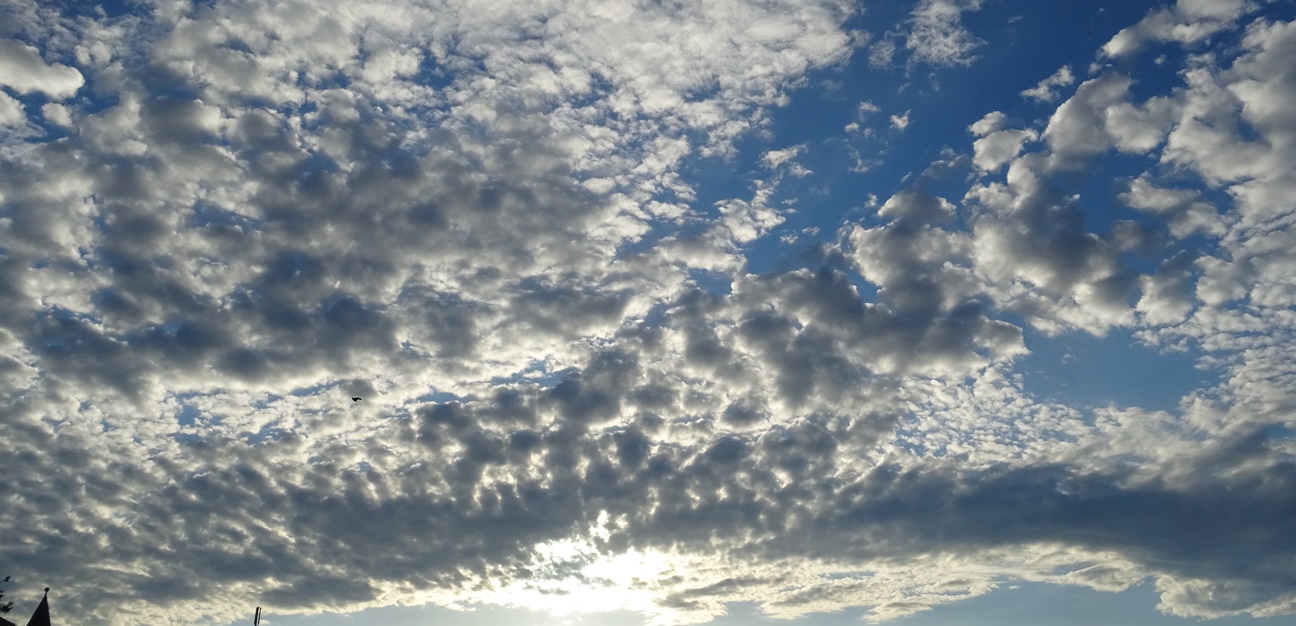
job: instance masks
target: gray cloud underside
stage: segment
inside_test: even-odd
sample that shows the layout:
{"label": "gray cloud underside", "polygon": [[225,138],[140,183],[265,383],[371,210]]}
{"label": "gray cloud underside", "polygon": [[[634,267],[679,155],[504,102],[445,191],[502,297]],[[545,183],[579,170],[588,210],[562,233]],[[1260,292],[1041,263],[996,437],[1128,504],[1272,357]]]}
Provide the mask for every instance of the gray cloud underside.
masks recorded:
{"label": "gray cloud underside", "polygon": [[[964,198],[943,199],[916,188],[892,196],[866,224],[845,224],[818,268],[747,275],[742,251],[782,221],[765,188],[710,208],[696,206],[678,167],[687,156],[725,155],[806,72],[848,59],[852,37],[840,28],[851,7],[837,3],[552,6],[541,3],[322,8],[316,3],[155,4],[110,20],[8,3],[5,51],[45,79],[83,75],[79,96],[21,111],[30,130],[47,123],[70,129],[55,140],[28,143],[32,130],[6,135],[0,177],[0,377],[10,394],[0,409],[6,525],[0,555],[17,573],[60,589],[60,610],[95,620],[185,624],[243,619],[248,602],[304,613],[397,603],[527,603],[573,575],[592,588],[618,589],[656,624],[702,623],[742,599],[782,617],[858,606],[876,621],[982,593],[1012,578],[1119,589],[1152,577],[1166,611],[1186,616],[1296,611],[1289,525],[1296,511],[1292,438],[1292,191],[1293,24],[1254,22],[1241,29],[1235,57],[1190,60],[1179,91],[1133,102],[1129,77],[1111,71],[1082,80],[1036,134],[989,115],[967,147],[980,171]],[[1028,348],[1011,318],[1048,333],[1130,328],[1151,345],[1198,350],[1222,382],[1187,396],[1176,413],[1054,405],[1026,395],[1011,363]],[[1073,182],[1111,151],[1146,157],[1149,170],[1113,193],[1158,223],[1087,232]],[[641,555],[663,566],[631,581],[604,571],[608,555]],[[1191,174],[1232,200],[1218,209],[1169,171]],[[926,1],[924,10],[956,27],[961,5]],[[1150,273],[1128,264],[1134,253],[1161,259]],[[28,90],[64,98],[71,80]]]}

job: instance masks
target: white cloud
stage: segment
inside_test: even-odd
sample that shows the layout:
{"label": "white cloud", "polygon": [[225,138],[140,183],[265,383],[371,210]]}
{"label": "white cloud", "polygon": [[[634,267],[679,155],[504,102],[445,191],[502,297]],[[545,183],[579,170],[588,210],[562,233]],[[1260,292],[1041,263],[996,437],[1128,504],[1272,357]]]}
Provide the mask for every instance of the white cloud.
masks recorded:
{"label": "white cloud", "polygon": [[[806,73],[846,59],[856,39],[842,29],[854,6],[848,2],[714,3],[674,5],[487,3],[434,12],[402,3],[159,4],[150,14],[74,19],[50,10],[21,19],[23,29],[47,30],[49,58],[77,58],[75,71],[14,47],[48,95],[62,66],[94,85],[94,102],[45,103],[40,114],[70,131],[45,143],[7,135],[1,156],[0,365],[6,508],[3,561],[43,572],[67,612],[90,620],[185,624],[241,618],[240,600],[255,596],[282,615],[400,603],[505,603],[562,610],[576,603],[640,611],[663,625],[705,622],[744,600],[779,618],[859,606],[874,621],[981,594],[1012,578],[1116,590],[1154,576],[1167,611],[1195,615],[1283,612],[1288,592],[1269,583],[1290,566],[1290,442],[1266,434],[1292,407],[1290,168],[1290,24],[1256,23],[1228,59],[1188,67],[1183,89],[1134,103],[1129,77],[1109,73],[1086,82],[1052,116],[1040,142],[996,111],[972,125],[973,155],[942,152],[942,168],[982,168],[962,199],[915,187],[880,199],[861,189],[862,213],[803,265],[752,275],[744,250],[793,229],[777,185],[806,145],[761,154],[775,173],[743,196],[700,204],[683,173],[692,155],[728,155]],[[1049,333],[1129,326],[1168,349],[1193,342],[1221,385],[1192,392],[1175,412],[1065,406],[1033,397],[1014,363],[1028,352],[1027,333],[1012,318]],[[1113,191],[1155,226],[1091,233],[1069,181],[1115,150],[1158,166]],[[978,45],[958,19],[980,4],[925,1],[914,11],[906,44],[918,63],[966,64]],[[1131,250],[1158,258],[1150,274],[1126,264]],[[1193,176],[1228,192],[1231,207],[1194,185]],[[26,120],[18,100],[5,95],[11,119]],[[1206,15],[1207,5],[1180,4],[1182,15]],[[1176,240],[1209,237],[1204,253]],[[889,118],[903,132],[910,111]]]}
{"label": "white cloud", "polygon": [[1001,130],[1004,122],[1008,116],[999,111],[992,111],[984,116],[979,120],[968,127],[968,130],[979,137],[983,137],[994,132]]}
{"label": "white cloud", "polygon": [[992,172],[997,170],[1017,156],[1026,143],[1038,139],[1038,133],[1030,129],[1000,129],[1006,117],[1002,112],[996,111],[988,114],[969,127],[969,131],[978,136],[973,145],[974,152],[973,163],[983,171]]}
{"label": "white cloud", "polygon": [[1030,129],[1018,129],[993,132],[975,141],[973,145],[974,151],[974,162],[981,170],[989,172],[996,171],[1017,156],[1025,144],[1038,139],[1038,133]]}
{"label": "white cloud", "polygon": [[775,169],[791,161],[806,149],[805,145],[797,145],[781,150],[771,150],[762,155],[761,161],[764,166],[771,169]]}
{"label": "white cloud", "polygon": [[14,39],[2,39],[0,43],[0,84],[11,88],[20,93],[42,92],[52,98],[65,98],[74,94],[84,83],[83,77],[77,69],[58,63],[48,64],[42,59],[39,50]]}
{"label": "white cloud", "polygon": [[1223,234],[1225,228],[1215,207],[1200,199],[1200,193],[1195,190],[1162,188],[1155,185],[1145,175],[1130,182],[1129,190],[1119,196],[1121,201],[1134,208],[1155,213],[1164,216],[1168,221],[1171,234],[1179,239],[1201,231],[1216,236]]}
{"label": "white cloud", "polygon": [[[1240,47],[1220,70],[1207,56],[1191,60],[1184,73],[1187,85],[1170,97],[1132,104],[1120,79],[1107,74],[1085,84],[1054,115],[1045,134],[1050,153],[1020,157],[1009,168],[1006,184],[974,188],[969,198],[994,211],[1014,215],[1020,221],[977,225],[977,239],[1012,228],[1013,238],[989,238],[975,266],[993,280],[999,297],[1019,298],[1016,308],[1022,311],[1036,294],[1030,289],[1003,289],[1003,279],[1011,276],[1048,291],[1069,282],[1073,289],[1102,275],[1072,275],[1062,282],[1063,274],[1033,265],[1042,259],[1034,254],[1019,256],[1012,250],[1036,233],[1053,229],[1057,250],[1067,244],[1091,250],[1085,260],[1072,260],[1068,266],[1085,274],[1100,266],[1116,271],[1113,252],[1096,236],[1061,237],[1067,228],[1030,210],[1044,206],[1060,218],[1068,202],[1032,185],[1042,164],[1086,171],[1091,158],[1114,149],[1146,154],[1174,167],[1172,179],[1181,182],[1189,172],[1229,192],[1235,202],[1218,208],[1197,189],[1162,187],[1151,173],[1133,179],[1119,197],[1131,207],[1157,215],[1174,239],[1199,234],[1220,238],[1220,248],[1203,254],[1191,249],[1176,251],[1151,274],[1140,277],[1135,321],[1126,315],[1096,316],[1095,333],[1108,324],[1141,323],[1140,337],[1166,349],[1203,349],[1202,367],[1221,366],[1226,374],[1220,388],[1199,390],[1184,398],[1179,412],[1155,414],[1136,410],[1099,415],[1102,434],[1075,449],[1073,454],[1125,457],[1131,472],[1127,484],[1176,484],[1205,499],[1211,479],[1245,474],[1244,466],[1273,468],[1290,464],[1292,449],[1289,440],[1266,435],[1291,403],[1290,368],[1275,361],[1279,343],[1290,341],[1292,326],[1274,313],[1296,295],[1286,276],[1293,270],[1283,204],[1273,200],[1287,191],[1286,175],[1270,165],[1284,159],[1293,121],[1266,100],[1288,91],[1286,63],[1277,61],[1288,43],[1288,26],[1259,21],[1248,28]],[[1195,570],[1160,571],[1156,576],[1163,612],[1184,616],[1273,615],[1291,610],[1289,592],[1274,587],[1268,577],[1224,581]],[[1073,313],[1054,309],[1055,320],[1086,327]],[[1204,30],[1190,30],[1175,38],[1186,43],[1199,42]],[[997,131],[1001,118],[983,123],[980,133]],[[1231,19],[1231,8],[1221,5],[1212,9]],[[1255,104],[1243,103],[1238,93],[1259,98]],[[998,265],[995,258],[1013,259]]]}
{"label": "white cloud", "polygon": [[1148,153],[1164,142],[1176,115],[1177,102],[1167,98],[1154,98],[1137,106],[1127,102],[1131,79],[1118,73],[1107,73],[1079,85],[1074,96],[1061,104],[1051,117],[1041,137],[1051,147],[1050,168],[1066,169],[1078,167],[1086,160],[1112,147],[1131,153]]}
{"label": "white cloud", "polygon": [[1059,98],[1055,88],[1069,86],[1075,81],[1074,77],[1069,66],[1063,66],[1053,74],[1039,83],[1034,87],[1021,92],[1022,96],[1042,102],[1051,102]]}
{"label": "white cloud", "polygon": [[[590,364],[589,344],[611,341],[654,309],[692,293],[690,270],[712,268],[737,276],[743,262],[740,249],[783,220],[762,194],[718,208],[723,217],[704,238],[676,237],[697,259],[672,255],[668,240],[655,253],[619,259],[618,248],[660,225],[672,228],[698,218],[687,204],[658,201],[662,189],[689,198],[676,170],[683,157],[721,151],[807,70],[845,58],[851,38],[839,28],[851,7],[828,2],[760,8],[734,2],[645,10],[631,23],[592,11],[517,4],[464,12],[460,23],[397,2],[349,8],[245,3],[65,25],[86,36],[79,62],[111,107],[47,104],[41,111],[53,123],[77,125],[58,150],[40,143],[22,153],[6,152],[4,242],[6,296],[0,314],[15,360],[3,373],[23,404],[6,408],[7,441],[26,451],[53,435],[56,464],[32,469],[42,476],[125,477],[127,483],[61,492],[59,504],[118,541],[96,566],[111,568],[66,607],[111,620],[95,589],[123,591],[147,600],[115,613],[162,623],[231,618],[218,598],[242,596],[255,586],[286,613],[320,607],[323,570],[364,555],[408,563],[392,571],[352,563],[360,578],[326,601],[351,607],[427,596],[433,587],[462,588],[459,572],[430,564],[457,547],[414,539],[413,526],[442,515],[460,544],[482,520],[455,490],[485,488],[507,503],[541,481],[548,498],[577,494],[584,479],[544,468],[558,456],[591,460],[599,437],[544,443],[570,419],[586,420],[592,432],[623,424],[635,405],[677,417],[685,410],[678,371]],[[516,547],[453,560],[467,572],[524,562],[542,539],[582,534],[590,524],[583,507],[557,506],[561,520],[515,525]],[[10,57],[37,68],[13,88],[67,92],[53,81],[67,66],[33,64],[32,48],[9,46]],[[42,528],[44,482],[30,481],[10,515],[21,527]],[[763,410],[724,391],[695,399],[739,424]],[[87,579],[76,562],[55,556],[44,562],[54,584],[70,592]],[[320,524],[366,510],[381,524],[362,535],[336,534]],[[686,446],[685,459],[719,435],[658,433],[649,441]],[[358,481],[381,476],[386,484],[355,509],[328,496],[367,490]],[[496,415],[489,430],[456,431],[455,410]],[[788,379],[787,388],[843,386],[824,368],[819,382]],[[256,522],[274,501],[295,510],[294,518]],[[560,375],[570,367],[581,372],[565,386],[526,380]],[[550,33],[538,37],[527,25],[539,17],[553,22]],[[68,529],[67,545],[83,546],[94,537]],[[434,393],[462,399],[460,405],[418,399]],[[350,545],[345,556],[325,547],[339,539]],[[430,86],[423,72],[443,72],[441,86]],[[238,559],[244,545],[270,556]],[[135,54],[155,65],[120,63]],[[506,407],[509,387],[521,406]],[[522,518],[499,511],[500,524]],[[205,579],[201,592],[184,581]]]}
{"label": "white cloud", "polygon": [[73,125],[70,109],[63,105],[55,103],[48,103],[43,105],[41,111],[46,120],[52,123],[66,128]]}
{"label": "white cloud", "polygon": [[863,101],[858,106],[854,116],[854,120],[845,125],[844,130],[848,133],[859,133],[866,137],[872,136],[874,132],[874,128],[862,128],[861,123],[865,117],[881,111],[880,107],[870,101]]}
{"label": "white cloud", "polygon": [[1237,20],[1243,16],[1258,9],[1258,5],[1250,0],[1180,0],[1172,7],[1165,7],[1152,10],[1138,23],[1122,30],[1103,46],[1102,53],[1109,57],[1123,57],[1136,53],[1149,42],[1174,41],[1187,44],[1200,42],[1221,31],[1234,27]]}
{"label": "white cloud", "polygon": [[[726,231],[730,240],[736,245],[748,244],[763,236],[776,226],[783,222],[784,218],[781,211],[769,206],[772,188],[759,182],[758,187],[751,201],[733,199],[717,203],[721,218],[716,223],[717,227]],[[798,171],[795,165],[790,171],[796,176]]]}
{"label": "white cloud", "polygon": [[907,110],[903,114],[890,116],[890,122],[892,127],[902,132],[906,129],[910,122],[909,116],[911,111]]}
{"label": "white cloud", "polygon": [[891,64],[897,51],[897,43],[898,35],[893,32],[889,32],[881,38],[876,41],[869,49],[869,61],[870,65],[876,68],[887,67]]}
{"label": "white cloud", "polygon": [[21,103],[8,95],[0,91],[0,125],[11,126],[17,126],[26,122],[26,116]]}
{"label": "white cloud", "polygon": [[910,13],[909,19],[900,27],[887,31],[869,47],[868,61],[872,67],[881,68],[892,65],[898,52],[903,48],[909,54],[908,63],[938,66],[967,66],[975,60],[975,51],[986,43],[963,27],[961,17],[964,12],[981,10],[981,0],[919,0]]}
{"label": "white cloud", "polygon": [[985,43],[966,30],[961,23],[961,14],[966,11],[979,11],[981,0],[922,0],[914,9],[912,27],[906,38],[906,48],[910,50],[915,61],[941,66],[970,64],[974,58],[973,52]]}
{"label": "white cloud", "polygon": [[1152,275],[1143,277],[1142,294],[1135,309],[1141,314],[1144,323],[1153,326],[1182,322],[1194,308],[1192,267],[1190,255],[1181,254],[1168,260]]}

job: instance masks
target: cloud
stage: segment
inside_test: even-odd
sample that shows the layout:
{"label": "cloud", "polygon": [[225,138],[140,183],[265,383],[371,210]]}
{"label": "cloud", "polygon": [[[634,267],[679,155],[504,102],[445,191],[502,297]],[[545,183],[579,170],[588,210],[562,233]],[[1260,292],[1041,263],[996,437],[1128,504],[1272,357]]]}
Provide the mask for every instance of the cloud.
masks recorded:
{"label": "cloud", "polygon": [[[595,518],[575,502],[584,473],[547,477],[546,464],[583,466],[600,444],[586,434],[624,421],[623,406],[680,416],[672,396],[682,382],[669,370],[633,386],[614,364],[591,366],[581,338],[609,337],[687,291],[687,271],[653,255],[620,258],[619,249],[659,226],[679,227],[693,212],[652,198],[666,187],[688,196],[673,170],[691,152],[719,151],[806,69],[843,59],[850,39],[838,28],[849,7],[821,4],[764,9],[735,5],[645,10],[629,29],[618,15],[580,11],[551,15],[519,5],[498,16],[471,10],[458,25],[400,3],[373,5],[356,12],[250,3],[58,23],[84,39],[84,75],[100,100],[44,107],[45,117],[78,125],[63,148],[48,143],[6,158],[4,239],[6,375],[17,400],[6,413],[6,442],[48,461],[29,466],[42,479],[12,483],[17,527],[40,528],[61,509],[85,511],[77,520],[10,545],[9,557],[43,569],[58,588],[86,590],[74,610],[108,619],[105,592],[146,599],[134,614],[164,624],[231,618],[214,598],[245,597],[253,589],[284,610],[317,610],[323,603],[378,604],[384,580],[408,600],[435,589],[463,589],[528,559],[535,545],[582,533]],[[697,240],[706,253],[740,267],[736,248],[778,224],[778,214],[756,200],[725,205],[725,238]],[[66,66],[40,65],[31,48],[10,44],[10,56],[36,68],[18,88],[72,94],[53,80]],[[93,566],[113,568],[112,575],[89,576],[75,556],[97,537],[112,536],[114,546]],[[340,564],[366,578],[339,598],[320,572]],[[751,423],[763,409],[734,399],[715,405],[734,424]],[[489,415],[500,427],[465,428],[457,415]],[[506,535],[500,525],[514,527],[513,548],[475,550]],[[530,33],[528,15],[554,21],[549,35]],[[441,525],[447,543],[420,540],[427,524]],[[626,442],[619,463],[645,458]],[[829,385],[789,375],[788,387]],[[590,424],[570,431],[568,418]]]}
{"label": "cloud", "polygon": [[1238,19],[1258,9],[1258,5],[1248,0],[1228,0],[1215,2],[1208,0],[1180,0],[1172,7],[1165,7],[1152,10],[1138,23],[1122,30],[1102,47],[1102,54],[1108,57],[1124,57],[1135,53],[1149,42],[1175,41],[1186,44],[1198,43],[1221,31],[1232,28]]}
{"label": "cloud", "polygon": [[973,144],[974,155],[973,163],[983,171],[993,172],[1017,157],[1025,144],[1038,139],[1038,133],[1030,129],[1000,129],[1006,117],[1002,112],[994,111],[969,127],[970,132],[980,137]]}
{"label": "cloud", "polygon": [[975,59],[972,53],[985,43],[969,33],[961,24],[961,13],[968,11],[978,11],[981,7],[981,0],[923,0],[912,11],[913,20],[912,27],[906,39],[906,47],[912,54],[915,61],[939,66],[968,65]]}
{"label": "cloud", "polygon": [[37,49],[14,39],[0,39],[0,85],[9,87],[22,94],[37,92],[43,93],[52,98],[65,98],[74,94],[84,84],[84,78],[77,69],[59,63],[47,64],[42,58]]}
{"label": "cloud", "polygon": [[50,122],[63,127],[71,127],[73,123],[69,109],[63,105],[52,103],[48,103],[41,108],[42,115]]}
{"label": "cloud", "polygon": [[7,126],[16,126],[22,123],[27,119],[21,103],[6,94],[0,93],[0,124]]}
{"label": "cloud", "polygon": [[986,43],[962,26],[961,17],[964,12],[979,11],[981,7],[981,0],[922,0],[916,3],[907,20],[901,27],[887,31],[870,46],[868,60],[871,67],[880,68],[892,65],[896,54],[903,49],[909,54],[908,64],[925,64],[938,67],[963,66],[971,64],[976,58],[974,52]]}
{"label": "cloud", "polygon": [[899,38],[898,33],[889,32],[877,40],[869,49],[869,62],[871,66],[878,68],[890,66],[898,49],[897,40]]}
{"label": "cloud", "polygon": [[1128,191],[1119,196],[1121,201],[1134,208],[1162,215],[1167,220],[1170,232],[1174,237],[1182,238],[1197,232],[1218,236],[1224,233],[1222,221],[1216,208],[1209,203],[1201,200],[1199,191],[1188,189],[1170,189],[1158,187],[1144,175],[1130,182]]}
{"label": "cloud", "polygon": [[991,297],[1027,315],[1030,322],[1046,332],[1060,332],[1063,328],[1076,327],[1095,332],[1130,322],[1132,314],[1127,301],[1137,281],[1136,275],[1121,261],[1122,251],[1113,241],[1086,230],[1081,219],[1083,209],[1076,201],[1051,184],[1041,171],[1047,163],[1040,154],[1018,157],[1008,168],[1006,184],[993,182],[975,185],[965,199],[979,209],[973,225],[975,268],[990,284]]}
{"label": "cloud", "polygon": [[781,150],[772,150],[762,155],[761,160],[762,164],[767,168],[772,169],[778,169],[788,163],[787,171],[795,176],[802,177],[811,174],[811,171],[793,160],[806,149],[806,145],[797,145]]}
{"label": "cloud", "polygon": [[871,136],[874,132],[874,128],[865,128],[861,130],[861,122],[869,115],[880,112],[882,109],[871,101],[866,100],[860,103],[855,112],[853,121],[845,125],[844,130],[849,133],[860,133],[865,137]]}
{"label": "cloud", "polygon": [[[1152,577],[1166,612],[1203,617],[1292,611],[1291,275],[1291,24],[1256,21],[1219,60],[1189,59],[1180,89],[1137,101],[1132,77],[1112,71],[1086,81],[1053,112],[1040,136],[993,111],[972,125],[972,157],[953,148],[939,158],[980,168],[960,198],[948,180],[874,197],[797,265],[753,274],[747,256],[795,216],[783,176],[805,145],[760,153],[772,176],[714,200],[684,178],[693,157],[731,157],[806,74],[850,58],[850,2],[588,4],[560,11],[530,2],[433,11],[405,4],[162,4],[139,14],[76,16],[32,9],[13,23],[8,53],[23,62],[42,118],[65,128],[49,138],[5,135],[0,157],[0,377],[11,400],[0,407],[6,517],[0,558],[62,590],[62,609],[98,622],[229,623],[249,599],[287,615],[403,604],[626,608],[660,624],[704,623],[744,600],[779,618],[854,608],[875,622],[980,594],[1017,579],[1118,590]],[[1069,406],[1033,396],[1018,365],[1037,333],[1104,333],[1123,326],[1160,349],[1191,349],[1220,382],[1188,393],[1175,411]],[[964,65],[979,47],[958,20],[980,3],[921,2],[912,14],[905,48],[921,63]],[[1148,165],[1110,190],[1133,218],[1096,233],[1084,218],[1095,201],[1079,181],[1115,152]],[[24,124],[34,105],[4,95],[0,114]],[[1176,15],[1222,20],[1203,5],[1181,4]]]}
{"label": "cloud", "polygon": [[910,121],[909,117],[910,111],[906,110],[903,114],[890,116],[890,122],[892,127],[899,131],[903,132],[908,126]]}
{"label": "cloud", "polygon": [[1035,87],[1022,91],[1021,95],[1031,99],[1043,102],[1053,102],[1059,97],[1054,88],[1072,85],[1075,79],[1071,72],[1070,66],[1063,66],[1055,73],[1042,81]]}
{"label": "cloud", "polygon": [[1166,97],[1153,98],[1139,105],[1127,102],[1131,80],[1126,76],[1112,72],[1082,83],[1071,98],[1062,103],[1052,115],[1041,137],[1051,148],[1050,167],[1065,169],[1078,167],[1082,162],[1112,147],[1127,153],[1148,153],[1165,141],[1175,114],[1176,102]]}

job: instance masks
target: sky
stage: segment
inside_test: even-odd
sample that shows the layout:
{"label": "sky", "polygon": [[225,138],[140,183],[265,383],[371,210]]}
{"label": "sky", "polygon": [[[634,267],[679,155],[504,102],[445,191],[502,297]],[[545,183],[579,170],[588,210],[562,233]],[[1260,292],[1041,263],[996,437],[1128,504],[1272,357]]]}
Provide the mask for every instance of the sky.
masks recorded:
{"label": "sky", "polygon": [[279,626],[568,624],[612,626],[1097,624],[1286,624],[1296,612],[1296,66],[1296,2],[1282,0],[1036,2],[1029,0],[281,0],[0,1],[0,571],[17,616],[29,614],[48,585],[55,622],[221,626],[261,621]]}

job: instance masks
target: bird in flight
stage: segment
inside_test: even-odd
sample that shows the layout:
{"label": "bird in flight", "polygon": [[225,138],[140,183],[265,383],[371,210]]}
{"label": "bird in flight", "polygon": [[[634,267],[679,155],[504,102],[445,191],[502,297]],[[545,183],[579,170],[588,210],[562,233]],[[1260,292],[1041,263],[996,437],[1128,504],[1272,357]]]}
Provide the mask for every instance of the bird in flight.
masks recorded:
{"label": "bird in flight", "polygon": [[357,402],[361,401],[362,398],[358,397],[351,397],[351,399],[353,402]]}

